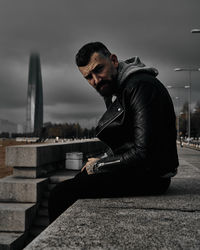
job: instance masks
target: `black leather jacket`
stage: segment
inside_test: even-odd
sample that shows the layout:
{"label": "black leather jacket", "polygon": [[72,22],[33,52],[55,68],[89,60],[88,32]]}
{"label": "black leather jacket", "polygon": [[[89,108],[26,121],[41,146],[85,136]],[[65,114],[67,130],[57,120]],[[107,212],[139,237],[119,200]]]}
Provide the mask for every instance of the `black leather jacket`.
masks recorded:
{"label": "black leather jacket", "polygon": [[178,160],[176,144],[176,128],[175,124],[176,120],[172,101],[167,90],[155,76],[144,72],[139,72],[129,76],[119,88],[116,94],[117,98],[108,108],[100,120],[96,130],[96,134],[98,138],[109,146],[112,150],[113,154],[100,160],[94,167],[94,173],[107,172],[113,172],[126,171],[127,173],[136,171],[145,172],[155,175],[162,176],[172,172],[175,173],[178,166]]}

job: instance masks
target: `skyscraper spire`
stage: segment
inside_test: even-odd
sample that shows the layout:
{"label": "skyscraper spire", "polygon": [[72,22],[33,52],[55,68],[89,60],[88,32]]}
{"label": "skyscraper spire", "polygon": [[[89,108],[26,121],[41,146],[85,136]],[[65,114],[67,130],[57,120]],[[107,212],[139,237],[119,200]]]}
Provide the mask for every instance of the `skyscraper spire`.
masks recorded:
{"label": "skyscraper spire", "polygon": [[43,123],[43,100],[42,79],[41,72],[40,59],[39,54],[35,53],[30,54],[29,69],[28,83],[27,102],[26,123],[26,132],[29,133],[33,133],[38,136],[42,127]]}

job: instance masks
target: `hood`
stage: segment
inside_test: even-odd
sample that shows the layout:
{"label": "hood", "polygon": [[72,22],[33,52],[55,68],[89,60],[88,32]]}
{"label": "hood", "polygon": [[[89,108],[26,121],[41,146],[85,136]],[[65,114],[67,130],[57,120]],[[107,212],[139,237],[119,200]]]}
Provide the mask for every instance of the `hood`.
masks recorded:
{"label": "hood", "polygon": [[158,70],[154,68],[145,66],[145,64],[140,61],[139,57],[136,56],[136,57],[131,58],[125,61],[119,61],[118,73],[117,80],[120,86],[125,80],[126,80],[128,76],[135,73],[140,71],[142,72],[146,72],[155,76],[159,75],[158,74]]}
{"label": "hood", "polygon": [[[135,56],[135,57],[128,59],[125,61],[119,61],[117,80],[118,86],[120,86],[127,78],[130,75],[140,71],[142,72],[146,72],[155,76],[159,75],[158,74],[158,70],[154,68],[145,66],[145,64],[140,61],[139,57]],[[112,96],[108,97],[104,97],[104,101],[106,105],[107,109],[112,103]]]}

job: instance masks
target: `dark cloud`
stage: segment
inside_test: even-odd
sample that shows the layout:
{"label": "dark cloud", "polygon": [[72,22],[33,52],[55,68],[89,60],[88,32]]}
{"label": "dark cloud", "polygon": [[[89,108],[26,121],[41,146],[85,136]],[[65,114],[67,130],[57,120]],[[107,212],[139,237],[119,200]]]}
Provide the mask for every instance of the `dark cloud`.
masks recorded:
{"label": "dark cloud", "polygon": [[[132,0],[119,1],[114,0],[106,1],[86,0],[82,1],[74,0],[45,0],[41,1],[33,0],[20,0],[16,1],[6,0],[0,0],[0,115],[9,120],[19,122],[25,120],[25,111],[27,87],[29,53],[34,50],[38,51],[41,57],[44,97],[45,120],[60,121],[66,121],[66,119],[78,119],[95,120],[105,109],[102,99],[87,83],[81,76],[74,63],[74,57],[78,49],[86,42],[101,40],[122,60],[137,55],[148,65],[155,66],[160,72],[159,78],[166,85],[182,86],[188,82],[188,76],[186,72],[173,72],[174,67],[200,67],[200,55],[199,50],[200,34],[191,34],[190,29],[195,28],[200,28],[200,18],[199,14],[200,4],[199,0],[170,0],[166,1],[154,0],[142,0],[138,1]],[[192,102],[199,100],[200,92],[200,72],[192,74]],[[171,90],[171,95],[179,95],[175,88]],[[187,100],[187,94],[182,94],[182,99]]]}

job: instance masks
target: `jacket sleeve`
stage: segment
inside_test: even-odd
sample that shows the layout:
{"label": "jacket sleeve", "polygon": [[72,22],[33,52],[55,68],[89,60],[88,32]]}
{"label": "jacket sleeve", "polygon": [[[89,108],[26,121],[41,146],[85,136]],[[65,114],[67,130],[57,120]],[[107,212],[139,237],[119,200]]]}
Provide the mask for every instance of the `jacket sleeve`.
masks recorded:
{"label": "jacket sleeve", "polygon": [[129,111],[129,116],[131,121],[130,134],[131,132],[134,139],[130,148],[130,149],[126,151],[122,154],[120,159],[122,164],[127,165],[132,165],[143,166],[147,164],[149,154],[150,154],[153,147],[153,141],[157,138],[154,138],[158,123],[158,118],[156,110],[158,110],[159,106],[157,98],[157,92],[156,87],[152,84],[147,83],[138,81],[134,88],[129,88],[127,91],[127,98],[129,101],[128,105],[130,106]]}
{"label": "jacket sleeve", "polygon": [[148,156],[152,147],[153,138],[156,127],[157,122],[156,109],[158,109],[158,103],[156,100],[156,87],[152,84],[138,80],[138,81],[133,84],[128,84],[128,87],[124,90],[123,97],[125,101],[125,110],[130,122],[130,131],[127,131],[133,139],[128,144],[127,150],[116,155],[102,159],[94,166],[94,173],[105,172],[111,172],[115,168],[120,169],[126,167],[138,167],[147,165],[146,163],[148,160]]}

